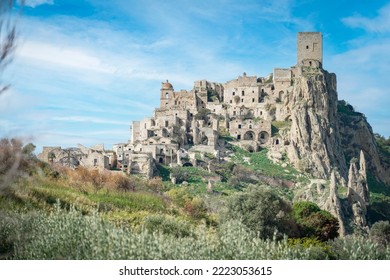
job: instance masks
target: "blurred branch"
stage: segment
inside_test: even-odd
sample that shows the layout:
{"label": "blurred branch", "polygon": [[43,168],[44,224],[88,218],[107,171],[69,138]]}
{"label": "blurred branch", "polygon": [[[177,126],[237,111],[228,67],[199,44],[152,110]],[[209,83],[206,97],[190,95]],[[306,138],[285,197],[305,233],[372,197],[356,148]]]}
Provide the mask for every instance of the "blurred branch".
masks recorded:
{"label": "blurred branch", "polygon": [[[15,11],[21,11],[25,1],[23,0],[18,1],[12,0],[0,0],[0,72],[4,70],[12,61],[14,52],[16,47],[16,38],[17,36],[15,18],[13,15]],[[10,85],[6,85],[0,84],[0,95],[4,93],[8,89]]]}

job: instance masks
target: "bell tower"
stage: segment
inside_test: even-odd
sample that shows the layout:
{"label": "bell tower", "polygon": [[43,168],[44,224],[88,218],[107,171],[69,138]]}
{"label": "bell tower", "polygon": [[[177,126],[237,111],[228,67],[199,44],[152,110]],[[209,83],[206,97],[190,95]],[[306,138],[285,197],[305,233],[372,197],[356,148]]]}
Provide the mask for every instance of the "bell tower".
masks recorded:
{"label": "bell tower", "polygon": [[165,81],[167,82],[163,82],[161,88],[160,93],[161,91],[160,102],[160,108],[163,109],[167,109],[171,107],[172,103],[173,101],[174,103],[174,90],[172,84],[168,82],[168,80]]}

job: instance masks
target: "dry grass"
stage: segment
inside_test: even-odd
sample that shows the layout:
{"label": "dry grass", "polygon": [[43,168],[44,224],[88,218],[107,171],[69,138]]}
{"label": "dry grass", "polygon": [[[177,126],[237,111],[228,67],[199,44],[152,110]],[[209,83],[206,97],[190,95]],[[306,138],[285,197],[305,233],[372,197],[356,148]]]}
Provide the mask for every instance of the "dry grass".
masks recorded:
{"label": "dry grass", "polygon": [[131,191],[135,191],[137,187],[142,180],[133,176],[130,177],[123,173],[119,172],[104,170],[95,169],[91,169],[80,167],[76,169],[71,169],[62,167],[58,170],[72,186],[83,192],[88,192],[91,190],[97,191],[104,188],[114,190]]}

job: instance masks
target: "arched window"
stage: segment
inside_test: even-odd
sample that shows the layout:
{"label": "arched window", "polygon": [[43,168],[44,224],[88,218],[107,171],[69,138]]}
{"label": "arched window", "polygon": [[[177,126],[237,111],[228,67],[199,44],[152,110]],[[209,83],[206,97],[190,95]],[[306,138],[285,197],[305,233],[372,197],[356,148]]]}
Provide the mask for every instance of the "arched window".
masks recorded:
{"label": "arched window", "polygon": [[254,132],[252,131],[247,131],[244,135],[244,140],[254,140],[255,136]]}
{"label": "arched window", "polygon": [[169,93],[167,91],[165,94],[165,98],[169,98]]}

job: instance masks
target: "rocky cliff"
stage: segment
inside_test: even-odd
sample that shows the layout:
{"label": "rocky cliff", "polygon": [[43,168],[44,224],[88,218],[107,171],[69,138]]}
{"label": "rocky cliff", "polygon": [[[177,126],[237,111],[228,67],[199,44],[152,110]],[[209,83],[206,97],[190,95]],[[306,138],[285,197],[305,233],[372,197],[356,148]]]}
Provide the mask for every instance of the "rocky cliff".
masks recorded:
{"label": "rocky cliff", "polygon": [[338,110],[341,144],[345,155],[348,160],[358,156],[360,151],[363,151],[365,156],[365,161],[367,165],[367,171],[379,180],[390,186],[390,172],[387,172],[389,168],[381,158],[374,136],[372,129],[365,117],[362,113],[355,112],[352,106],[343,101],[339,101]]}
{"label": "rocky cliff", "polygon": [[[309,200],[313,201],[336,216],[340,223],[340,234],[344,234],[354,228],[366,230],[370,223],[368,216],[370,201],[368,179],[368,174],[390,186],[390,173],[386,171],[386,166],[382,159],[371,128],[363,114],[355,112],[352,107],[345,102],[338,101],[336,75],[319,68],[300,67],[294,79],[294,83],[292,91],[288,97],[288,104],[291,115],[291,129],[289,133],[289,140],[290,144],[287,151],[290,160],[298,169],[312,176],[311,183],[298,192],[296,198],[300,200]],[[338,186],[348,187],[343,199],[339,199]]]}
{"label": "rocky cliff", "polygon": [[290,134],[290,147],[288,151],[288,155],[291,161],[300,169],[308,173],[316,178],[329,179],[332,169],[337,167],[338,173],[342,178],[346,179],[347,173],[346,163],[341,144],[339,123],[337,111],[337,84],[335,75],[318,68],[306,68],[302,67],[302,72],[295,77],[293,90],[290,96],[291,116],[292,123]]}

